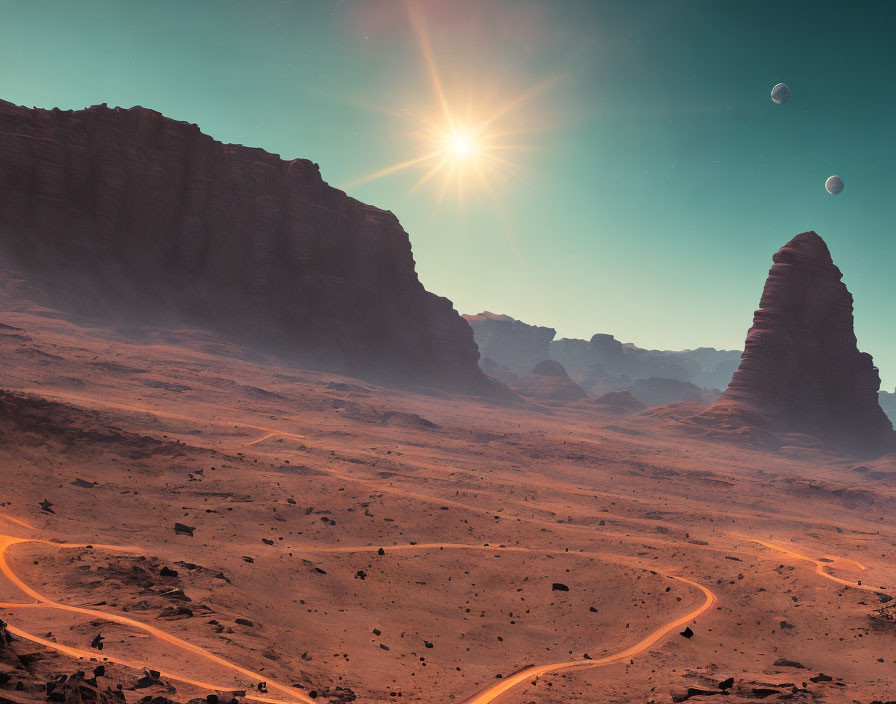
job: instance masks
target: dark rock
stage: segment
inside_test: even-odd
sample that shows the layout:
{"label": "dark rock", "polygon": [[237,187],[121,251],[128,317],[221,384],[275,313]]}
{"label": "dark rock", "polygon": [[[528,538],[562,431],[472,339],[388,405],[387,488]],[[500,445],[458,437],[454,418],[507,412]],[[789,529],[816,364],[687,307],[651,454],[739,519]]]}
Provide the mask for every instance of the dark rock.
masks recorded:
{"label": "dark rock", "polygon": [[568,592],[570,587],[562,583],[552,583],[552,591],[559,591]]}
{"label": "dark rock", "polygon": [[778,658],[774,663],[775,666],[780,667],[787,667],[792,668],[805,669],[805,666],[799,662],[782,658]]}
{"label": "dark rock", "polygon": [[690,627],[685,627],[684,631],[680,632],[680,635],[686,638],[691,638],[694,634],[694,633]]}
{"label": "dark rock", "polygon": [[160,673],[154,670],[146,670],[141,678],[140,677],[134,685],[134,689],[141,689],[153,686],[159,683]]}
{"label": "dark rock", "polygon": [[188,602],[192,600],[184,593],[182,589],[176,588],[172,588],[168,589],[164,589],[158,593],[160,596],[174,600]]}
{"label": "dark rock", "polygon": [[833,681],[833,678],[820,672],[817,676],[809,678],[810,681],[814,683],[824,682],[828,682]]}
{"label": "dark rock", "polygon": [[755,687],[751,688],[751,692],[752,696],[760,699],[768,697],[773,695],[777,695],[782,694],[780,690],[771,688],[763,687]]}
{"label": "dark rock", "polygon": [[97,634],[90,643],[90,647],[100,650],[104,648],[103,643],[104,638],[101,634]]}
{"label": "dark rock", "polygon": [[160,576],[167,577],[177,577],[179,572],[173,570],[166,566],[163,566],[159,572]]}
{"label": "dark rock", "polygon": [[192,537],[196,528],[180,523],[175,522],[174,526],[175,534],[191,536]]}
{"label": "dark rock", "polygon": [[76,478],[71,484],[79,488],[93,488],[97,485],[93,482],[86,481],[79,478]]}
{"label": "dark rock", "polygon": [[693,697],[714,695],[719,694],[725,694],[725,692],[718,690],[708,690],[694,687],[690,687],[683,691],[672,691],[671,696],[673,702],[683,702],[688,700]]}
{"label": "dark rock", "polygon": [[718,683],[718,688],[721,690],[727,690],[733,687],[734,683],[734,677],[730,677],[724,680],[723,680]]}

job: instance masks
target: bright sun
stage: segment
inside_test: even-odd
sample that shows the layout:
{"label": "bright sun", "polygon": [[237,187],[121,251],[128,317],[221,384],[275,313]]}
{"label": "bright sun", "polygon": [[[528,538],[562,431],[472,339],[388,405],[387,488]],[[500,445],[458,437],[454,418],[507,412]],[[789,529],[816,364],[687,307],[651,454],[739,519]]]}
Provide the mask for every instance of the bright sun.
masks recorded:
{"label": "bright sun", "polygon": [[467,159],[473,156],[476,148],[474,141],[468,134],[462,133],[455,133],[450,139],[449,148],[454,157],[461,160]]}
{"label": "bright sun", "polygon": [[416,155],[366,175],[347,185],[352,186],[407,170],[418,169],[424,172],[410,188],[411,193],[430,181],[438,184],[441,199],[452,189],[461,201],[470,183],[478,185],[494,198],[494,186],[523,169],[507,157],[512,153],[531,148],[516,141],[522,135],[538,131],[538,126],[533,123],[533,110],[520,111],[520,107],[546,88],[553,80],[535,85],[521,95],[501,100],[492,90],[489,100],[475,101],[471,82],[467,85],[463,100],[450,99],[443,85],[428,34],[416,3],[408,2],[411,23],[415,32],[436,102],[430,109],[421,112],[382,110],[390,115],[412,121],[416,126],[409,134],[416,144]]}

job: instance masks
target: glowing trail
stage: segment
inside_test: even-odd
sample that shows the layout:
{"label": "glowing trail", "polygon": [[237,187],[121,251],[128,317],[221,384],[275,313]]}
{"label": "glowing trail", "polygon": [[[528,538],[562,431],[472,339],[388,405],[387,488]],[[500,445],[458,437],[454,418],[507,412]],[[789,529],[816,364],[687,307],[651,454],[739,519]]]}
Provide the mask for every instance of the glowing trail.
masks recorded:
{"label": "glowing trail", "polygon": [[[234,664],[195,645],[140,621],[113,613],[58,603],[39,593],[20,579],[11,568],[6,557],[7,550],[13,545],[25,543],[38,543],[66,549],[88,547],[82,545],[27,539],[0,535],[0,571],[12,584],[39,603],[27,605],[0,602],[0,608],[51,608],[85,615],[139,629],[177,647],[191,652],[219,665],[257,681],[268,681],[268,686],[285,694],[291,699],[309,704],[314,704],[314,700],[288,687],[269,680],[266,676]],[[11,633],[74,657],[83,658],[95,658],[96,653],[59,644],[33,635],[13,626],[7,626]],[[190,679],[174,673],[162,672],[167,678],[206,689],[224,691],[233,689]],[[139,670],[150,665],[106,656],[109,661]],[[273,704],[283,704],[279,700],[247,694],[246,698]],[[93,545],[97,548],[140,553],[136,548],[122,548],[114,546]]]}
{"label": "glowing trail", "polygon": [[607,666],[633,657],[643,652],[666,636],[699,616],[712,606],[716,600],[715,595],[703,585],[683,577],[672,575],[666,575],[671,578],[697,588],[704,594],[705,600],[699,607],[681,617],[662,626],[637,643],[619,652],[594,660],[571,661],[535,666],[516,672],[471,698],[464,701],[463,704],[488,704],[523,682],[538,678],[546,674],[563,670],[581,670]]}
{"label": "glowing trail", "polygon": [[[881,589],[842,579],[827,572],[826,568],[832,567],[830,563],[804,555],[788,548],[763,540],[739,534],[731,534],[737,537],[742,538],[797,559],[812,562],[815,566],[815,572],[821,576],[840,584],[850,587],[880,593]],[[865,566],[855,561],[848,558],[839,558],[853,563],[857,569],[862,571],[866,570]]]}

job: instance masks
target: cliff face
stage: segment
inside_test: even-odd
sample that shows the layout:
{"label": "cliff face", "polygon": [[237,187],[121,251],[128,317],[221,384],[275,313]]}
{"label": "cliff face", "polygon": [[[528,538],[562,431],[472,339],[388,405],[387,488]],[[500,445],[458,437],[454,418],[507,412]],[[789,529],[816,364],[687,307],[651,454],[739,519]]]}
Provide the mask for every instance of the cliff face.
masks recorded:
{"label": "cliff face", "polygon": [[858,350],[853,327],[853,298],[841,280],[842,274],[834,264],[824,240],[813,232],[805,232],[795,237],[776,254],[751,328],[748,334],[741,362],[722,398],[706,415],[720,417],[741,411],[742,417],[761,418],[768,429],[805,433],[861,455],[877,454],[896,448],[896,434],[878,402],[879,376],[870,356]]}
{"label": "cliff face", "polygon": [[71,311],[123,323],[181,323],[208,327],[310,365],[404,383],[435,385],[463,392],[486,391],[492,382],[477,367],[478,354],[471,330],[446,299],[427,292],[417,278],[409,239],[393,214],[356,201],[322,181],[317,165],[305,160],[284,161],[262,150],[219,143],[193,126],[142,108],[123,109],[98,106],[79,111],[26,109],[0,101],[0,260],[6,268],[26,273],[55,305]]}

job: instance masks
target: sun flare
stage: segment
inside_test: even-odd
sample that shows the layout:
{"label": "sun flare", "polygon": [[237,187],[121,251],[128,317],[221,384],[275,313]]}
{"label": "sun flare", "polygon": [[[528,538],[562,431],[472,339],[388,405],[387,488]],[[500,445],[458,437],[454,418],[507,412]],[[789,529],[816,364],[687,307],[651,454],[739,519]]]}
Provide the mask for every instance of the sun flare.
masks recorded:
{"label": "sun flare", "polygon": [[473,157],[476,150],[476,145],[473,139],[470,135],[461,132],[451,135],[449,143],[449,147],[450,151],[456,159],[463,160]]}
{"label": "sun flare", "polygon": [[390,109],[379,109],[389,115],[414,123],[414,129],[407,133],[415,155],[366,175],[348,185],[353,186],[409,170],[418,170],[422,173],[409,189],[410,194],[425,185],[435,185],[441,200],[452,190],[461,202],[471,185],[477,186],[495,199],[495,186],[524,171],[523,167],[513,159],[513,154],[533,148],[524,141],[524,136],[543,129],[534,116],[536,111],[519,109],[526,103],[546,89],[553,80],[534,85],[516,97],[502,97],[496,90],[476,92],[472,80],[463,81],[462,89],[450,94],[443,82],[422,16],[416,4],[408,3],[410,21],[420,49],[422,62],[430,82],[435,104],[426,109],[397,111]]}

